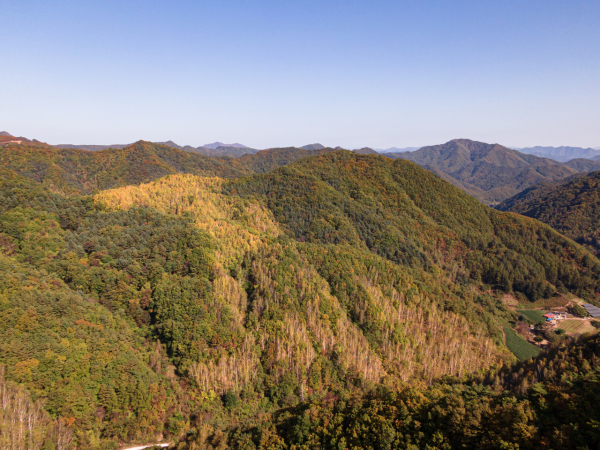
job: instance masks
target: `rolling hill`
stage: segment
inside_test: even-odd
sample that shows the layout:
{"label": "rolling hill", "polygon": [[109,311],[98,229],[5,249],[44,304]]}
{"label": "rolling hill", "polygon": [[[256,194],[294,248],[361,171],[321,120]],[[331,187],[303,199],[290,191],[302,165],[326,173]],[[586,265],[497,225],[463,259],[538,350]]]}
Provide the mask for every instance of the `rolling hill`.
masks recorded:
{"label": "rolling hill", "polygon": [[496,204],[539,182],[560,180],[576,173],[576,170],[552,160],[531,155],[527,155],[497,144],[489,144],[463,139],[456,139],[442,145],[425,147],[412,152],[394,153],[387,153],[386,156],[396,159],[407,159],[436,173],[486,204]]}
{"label": "rolling hill", "polygon": [[300,148],[306,150],[319,150],[325,148],[324,146],[318,143],[314,143],[316,144],[303,145],[305,146],[299,147]]}
{"label": "rolling hill", "polygon": [[534,186],[505,201],[498,205],[499,210],[515,212],[544,222],[566,236],[587,247],[597,255],[600,254],[600,171],[578,176],[560,183],[550,184],[546,183]]}
{"label": "rolling hill", "polygon": [[363,147],[365,148],[355,149],[354,151],[355,153],[360,154],[378,154],[378,152],[368,147]]}

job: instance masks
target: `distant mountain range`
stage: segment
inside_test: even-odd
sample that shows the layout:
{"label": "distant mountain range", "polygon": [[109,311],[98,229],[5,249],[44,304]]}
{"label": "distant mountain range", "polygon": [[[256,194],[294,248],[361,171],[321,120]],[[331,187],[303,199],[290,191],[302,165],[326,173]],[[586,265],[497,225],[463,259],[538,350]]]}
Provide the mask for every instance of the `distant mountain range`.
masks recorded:
{"label": "distant mountain range", "polygon": [[[412,151],[417,150],[422,147],[406,147],[404,148],[392,147],[384,149],[378,148],[364,147],[358,149],[352,150],[356,153],[361,154],[365,148],[370,150],[369,154],[370,153],[392,153]],[[306,149],[307,150],[322,149],[326,147],[318,143],[307,145],[298,148]],[[337,149],[342,149],[343,147],[338,146]]]}
{"label": "distant mountain range", "polygon": [[378,148],[373,149],[379,153],[394,153],[403,152],[414,151],[419,149],[423,147],[406,147],[402,148],[394,147],[384,149]]}
{"label": "distant mountain range", "polygon": [[406,159],[432,171],[485,203],[492,205],[502,201],[533,185],[543,181],[559,181],[578,172],[577,170],[559,162],[550,159],[524,154],[498,144],[488,144],[465,139],[456,139],[441,145],[425,147],[413,152],[389,153],[385,156],[396,159]]}
{"label": "distant mountain range", "polygon": [[[566,163],[572,160],[583,159],[600,161],[600,147],[588,148],[565,146],[555,147],[549,146],[520,147],[506,147],[522,153],[555,160],[561,162]],[[218,141],[197,147],[187,145],[181,146],[170,140],[157,143],[171,147],[199,153],[209,156],[227,156],[238,157],[244,154],[252,154],[260,151],[240,143],[228,144]],[[78,145],[74,144],[59,144],[54,147],[63,148],[75,148],[93,151],[103,150],[109,148],[121,149],[131,144],[94,145],[86,144]],[[395,147],[383,148],[363,147],[370,149],[379,154],[391,154],[413,152],[426,147]],[[306,150],[315,150],[329,148],[319,143],[315,143],[297,147]],[[5,131],[1,131],[0,137],[20,139],[26,138],[17,138]],[[580,161],[572,165],[584,164]],[[339,150],[343,147],[334,147]],[[361,150],[364,148],[354,150],[354,151]]]}
{"label": "distant mountain range", "polygon": [[242,156],[246,154],[254,154],[260,151],[259,150],[246,147],[221,146],[214,149],[210,148],[200,147],[191,151],[207,156],[216,157],[232,157],[237,158]]}
{"label": "distant mountain range", "polygon": [[229,144],[225,144],[221,142],[213,142],[215,143],[206,144],[201,147],[203,147],[209,149],[216,149],[220,147],[226,147],[243,148],[247,149],[251,148],[241,144],[237,143]]}
{"label": "distant mountain range", "polygon": [[236,158],[246,154],[253,154],[259,151],[240,144],[234,144],[228,145],[224,144],[216,147],[214,145],[223,143],[217,142],[211,144],[207,144],[208,146],[195,147],[189,146],[180,146],[171,141],[157,143],[186,151],[201,154],[205,156],[216,157],[223,157],[227,156]]}
{"label": "distant mountain range", "polygon": [[63,144],[59,144],[54,147],[65,149],[78,149],[90,151],[99,151],[111,148],[121,149],[131,144],[124,144],[102,145],[91,145],[83,144],[85,145]]}
{"label": "distant mountain range", "polygon": [[[189,152],[198,153],[207,156],[211,156],[220,157],[225,156],[238,157],[247,154],[254,154],[260,150],[252,149],[239,143],[229,145],[218,142],[213,143],[206,146],[194,147],[188,145],[182,146],[177,144],[171,140],[162,142],[155,142],[158,144]],[[69,144],[59,144],[54,147],[65,149],[80,149],[90,151],[99,151],[111,148],[116,149],[122,149],[133,144],[92,145],[84,144],[83,145]]]}
{"label": "distant mountain range", "polygon": [[600,147],[595,149],[593,148],[587,148],[564,146],[557,147],[545,146],[534,146],[536,147],[518,148],[513,148],[522,153],[535,155],[541,157],[553,159],[557,161],[564,162],[579,158],[592,159],[600,157]]}
{"label": "distant mountain range", "polygon": [[[557,182],[578,173],[600,170],[600,151],[590,148],[584,149],[576,147],[531,147],[519,151],[497,144],[487,144],[466,139],[456,139],[441,145],[424,147],[417,150],[413,147],[380,149],[381,154],[375,149],[369,147],[353,150],[359,154],[379,154],[394,159],[406,159],[432,171],[486,204],[495,205],[540,182]],[[228,144],[216,142],[197,147],[179,145],[170,140],[154,144],[208,157],[229,157],[239,159],[244,157],[245,164],[250,161],[249,156],[259,154],[260,150],[250,148],[240,143]],[[118,150],[133,146],[132,144],[88,145],[61,144],[54,147],[62,149],[79,149],[93,151],[102,151],[110,148]],[[294,158],[305,156],[304,152],[341,150],[341,146],[333,149],[318,143],[313,143],[297,148],[290,148],[287,153],[294,152]],[[1,132],[0,143],[39,142],[30,141],[25,138],[16,138],[7,132]],[[276,167],[287,164],[287,156],[274,162],[262,166],[266,167]],[[231,171],[246,170],[236,164],[231,165]],[[539,156],[532,152],[551,154],[551,158]],[[568,158],[575,155],[584,155],[587,157]],[[267,158],[264,153],[258,158]],[[564,163],[554,158],[565,159]]]}

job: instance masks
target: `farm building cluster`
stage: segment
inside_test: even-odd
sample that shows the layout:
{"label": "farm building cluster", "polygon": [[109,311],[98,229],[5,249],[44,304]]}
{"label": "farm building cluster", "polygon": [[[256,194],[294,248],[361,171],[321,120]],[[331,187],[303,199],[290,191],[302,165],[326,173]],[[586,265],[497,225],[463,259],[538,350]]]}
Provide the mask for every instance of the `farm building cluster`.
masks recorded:
{"label": "farm building cluster", "polygon": [[543,315],[547,322],[551,322],[559,320],[565,320],[567,317],[566,313],[562,312],[550,312]]}

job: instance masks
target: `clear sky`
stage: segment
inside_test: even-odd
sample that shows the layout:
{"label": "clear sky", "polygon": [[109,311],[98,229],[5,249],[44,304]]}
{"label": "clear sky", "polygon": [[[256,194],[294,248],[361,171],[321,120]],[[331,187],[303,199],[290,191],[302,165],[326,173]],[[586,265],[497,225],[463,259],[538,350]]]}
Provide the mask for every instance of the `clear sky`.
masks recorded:
{"label": "clear sky", "polygon": [[555,145],[600,146],[600,0],[344,1],[311,0],[291,1],[184,1],[76,0],[66,1],[0,0],[0,130],[52,143],[99,144],[127,143],[140,139],[156,141],[168,140],[196,146],[215,141],[238,142],[257,148],[318,143],[349,148],[365,147],[415,146],[442,143],[454,138],[467,138],[512,146]]}

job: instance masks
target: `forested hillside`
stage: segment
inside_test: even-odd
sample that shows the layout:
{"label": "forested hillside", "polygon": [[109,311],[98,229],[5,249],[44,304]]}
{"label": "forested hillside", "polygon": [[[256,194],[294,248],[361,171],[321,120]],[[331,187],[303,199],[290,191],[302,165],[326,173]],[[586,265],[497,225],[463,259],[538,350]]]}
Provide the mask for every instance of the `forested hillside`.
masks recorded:
{"label": "forested hillside", "polygon": [[71,148],[59,148],[40,143],[8,144],[3,146],[0,142],[0,164],[3,168],[32,179],[49,187],[52,191],[69,195],[76,194],[88,194],[99,190],[151,181],[169,174],[188,173],[205,176],[218,176],[224,178],[237,177],[254,173],[263,173],[294,161],[300,158],[330,151],[332,149],[312,150],[305,150],[294,148],[271,149],[252,154],[248,154],[241,158],[219,157],[208,157],[196,152],[192,152],[167,145],[140,141],[122,148],[111,148],[95,151],[91,151]]}
{"label": "forested hillside", "polygon": [[329,148],[323,148],[307,149],[290,147],[288,148],[277,148],[265,150],[252,154],[246,154],[239,158],[240,163],[244,166],[257,173],[265,173],[277,168],[291,163],[299,159],[310,156],[318,155],[330,152],[336,150]]}
{"label": "forested hillside", "polygon": [[7,145],[0,148],[0,163],[2,167],[44,184],[54,191],[67,194],[88,194],[98,190],[150,181],[174,173],[192,173],[210,176],[217,175],[224,177],[245,175],[253,172],[231,162],[187,152],[163,145],[141,141],[121,149],[108,149],[94,152],[76,149],[60,149],[45,145]]}
{"label": "forested hillside", "polygon": [[600,253],[600,170],[558,184],[543,184],[537,185],[499,204],[497,209],[515,212],[544,222],[566,236],[587,247],[597,255]]}
{"label": "forested hillside", "polygon": [[574,174],[578,171],[554,160],[521,153],[498,144],[487,144],[466,139],[456,139],[442,145],[424,147],[413,152],[389,153],[385,155],[394,158],[408,159],[434,172],[483,202],[490,205],[496,204],[535,184],[545,181],[557,181]]}
{"label": "forested hillside", "polygon": [[549,228],[527,219],[500,213],[483,205],[430,172],[404,160],[389,161],[382,156],[360,155],[342,151],[302,160],[264,175],[234,180],[225,185],[226,191],[244,198],[260,200],[272,210],[277,220],[285,226],[289,235],[302,242],[344,244],[370,251],[398,264],[417,267],[430,272],[439,269],[452,273],[450,278],[453,282],[464,277],[475,282],[482,281],[508,292],[520,292],[532,300],[551,295],[558,289],[567,289],[593,296],[600,292],[600,283],[596,278],[599,269],[597,260]]}
{"label": "forested hillside", "polygon": [[[0,357],[10,383],[18,383],[34,404],[44,403],[48,416],[39,432],[49,449],[59,427],[82,449],[114,448],[115,443],[179,439],[228,428],[241,421],[251,420],[288,408],[292,415],[302,402],[326,402],[387,391],[409,396],[407,389],[434,383],[448,376],[465,381],[473,374],[499,370],[515,360],[503,344],[503,327],[518,316],[500,300],[507,293],[525,303],[551,297],[558,299],[576,294],[595,304],[600,294],[600,262],[585,249],[535,220],[492,210],[430,172],[408,161],[327,149],[283,167],[235,179],[178,173],[138,185],[142,175],[107,169],[118,163],[101,152],[84,152],[71,159],[52,149],[33,149],[31,159],[12,154],[23,147],[4,149],[0,185],[0,327],[2,351]],[[115,184],[133,182],[137,184],[97,192],[92,196],[64,195],[46,178],[49,168],[84,167],[62,184],[83,187],[90,166],[115,174]],[[236,159],[215,159],[211,170],[221,170],[230,161],[247,160],[242,173],[261,172],[305,153],[283,149]],[[200,167],[173,149],[140,142],[128,152],[147,152],[158,161],[154,167]],[[32,180],[37,172],[45,174],[40,183]],[[281,433],[269,425],[274,439]]]}
{"label": "forested hillside", "polygon": [[245,424],[220,429],[200,421],[195,431],[184,441],[170,448],[179,450],[216,449],[221,448],[252,449],[435,449],[532,449],[548,448],[567,450],[578,448],[592,449],[600,446],[598,427],[600,417],[598,384],[600,368],[600,339],[597,335],[543,355],[529,362],[489,373],[484,377],[476,377],[465,383],[446,378],[442,383],[395,392],[383,387],[369,394],[342,395],[308,402],[264,416]]}
{"label": "forested hillside", "polygon": [[574,159],[567,162],[564,164],[580,172],[588,172],[600,170],[600,161],[597,161],[589,159],[577,158],[579,159]]}

